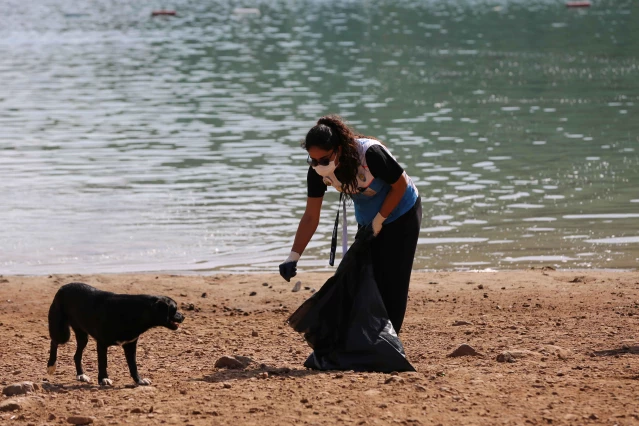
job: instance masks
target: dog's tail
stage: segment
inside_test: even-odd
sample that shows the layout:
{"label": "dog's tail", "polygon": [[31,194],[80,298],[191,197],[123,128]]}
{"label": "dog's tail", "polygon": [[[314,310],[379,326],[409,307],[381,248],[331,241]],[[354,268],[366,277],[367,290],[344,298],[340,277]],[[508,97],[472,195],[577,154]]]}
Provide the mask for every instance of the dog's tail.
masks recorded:
{"label": "dog's tail", "polygon": [[70,338],[70,328],[68,320],[63,308],[63,302],[61,293],[59,290],[50,307],[48,315],[49,334],[52,341],[58,344],[64,344],[68,342]]}
{"label": "dog's tail", "polygon": [[47,365],[47,370],[48,374],[54,374],[56,370],[57,356],[57,348],[59,344],[64,344],[68,342],[70,338],[70,327],[68,319],[64,311],[63,304],[63,300],[62,292],[59,290],[56,294],[49,310],[48,316],[49,332],[51,340],[49,359]]}

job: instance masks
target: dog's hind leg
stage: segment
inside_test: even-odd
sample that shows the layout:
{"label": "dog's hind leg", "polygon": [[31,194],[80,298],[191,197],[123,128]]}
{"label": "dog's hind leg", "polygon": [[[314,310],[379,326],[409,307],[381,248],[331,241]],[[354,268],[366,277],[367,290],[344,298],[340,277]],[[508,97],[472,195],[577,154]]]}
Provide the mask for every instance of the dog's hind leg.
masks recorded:
{"label": "dog's hind leg", "polygon": [[82,363],[83,350],[84,350],[88,342],[88,335],[86,332],[74,328],[74,332],[76,337],[77,346],[75,354],[74,359],[78,381],[85,382],[89,383],[91,380],[88,376],[84,374]]}
{"label": "dog's hind leg", "polygon": [[151,381],[148,379],[141,379],[138,373],[137,368],[136,356],[137,344],[137,340],[126,344],[122,345],[125,355],[131,376],[137,385],[150,385]]}
{"label": "dog's hind leg", "polygon": [[107,358],[108,346],[105,345],[97,341],[98,363],[98,383],[102,386],[112,386],[113,382],[108,378],[107,369]]}
{"label": "dog's hind leg", "polygon": [[47,365],[47,373],[51,375],[55,373],[56,369],[57,357],[57,353],[58,343],[57,343],[53,340],[51,340],[50,349],[50,354],[49,359]]}

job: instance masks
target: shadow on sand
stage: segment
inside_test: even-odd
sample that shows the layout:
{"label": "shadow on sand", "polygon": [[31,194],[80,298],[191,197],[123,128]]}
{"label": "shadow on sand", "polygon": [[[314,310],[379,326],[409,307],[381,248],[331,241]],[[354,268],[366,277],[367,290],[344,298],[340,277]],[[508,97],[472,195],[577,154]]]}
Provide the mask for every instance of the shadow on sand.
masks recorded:
{"label": "shadow on sand", "polygon": [[232,380],[248,380],[254,378],[261,378],[265,377],[264,373],[267,373],[268,377],[298,378],[320,374],[326,374],[327,372],[305,369],[292,369],[287,367],[279,368],[262,364],[253,368],[248,367],[244,369],[221,369],[214,372],[201,378],[192,379],[198,381],[205,381],[211,383],[220,383]]}

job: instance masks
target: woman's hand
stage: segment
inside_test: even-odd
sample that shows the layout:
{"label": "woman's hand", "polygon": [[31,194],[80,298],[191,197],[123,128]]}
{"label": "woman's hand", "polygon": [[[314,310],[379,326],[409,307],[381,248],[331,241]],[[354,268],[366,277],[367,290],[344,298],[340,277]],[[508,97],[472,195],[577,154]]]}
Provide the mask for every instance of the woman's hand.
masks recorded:
{"label": "woman's hand", "polygon": [[377,236],[381,230],[384,222],[387,218],[383,216],[379,212],[375,217],[372,222],[372,227],[374,236]]}
{"label": "woman's hand", "polygon": [[296,269],[297,263],[300,258],[299,254],[293,251],[292,250],[285,262],[279,265],[280,275],[289,283],[292,278],[296,276]]}

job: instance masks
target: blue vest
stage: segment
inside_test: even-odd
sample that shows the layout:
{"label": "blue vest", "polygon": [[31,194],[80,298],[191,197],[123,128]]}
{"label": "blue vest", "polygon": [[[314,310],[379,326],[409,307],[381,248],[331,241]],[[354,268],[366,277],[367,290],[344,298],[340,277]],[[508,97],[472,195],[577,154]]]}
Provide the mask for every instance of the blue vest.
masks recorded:
{"label": "blue vest", "polygon": [[[382,144],[378,141],[370,139],[356,139],[359,144],[358,151],[360,159],[360,164],[357,177],[360,193],[352,194],[355,210],[355,216],[358,224],[365,226],[371,223],[379,211],[387,195],[391,188],[391,185],[380,179],[374,178],[368,169],[365,156],[366,151],[373,145],[380,145],[385,149]],[[404,173],[407,179],[407,188],[402,198],[399,203],[384,222],[386,224],[391,223],[411,209],[414,205],[418,197],[418,190],[410,178]],[[324,178],[324,183],[334,186],[339,191],[341,191],[341,184],[334,175]]]}

